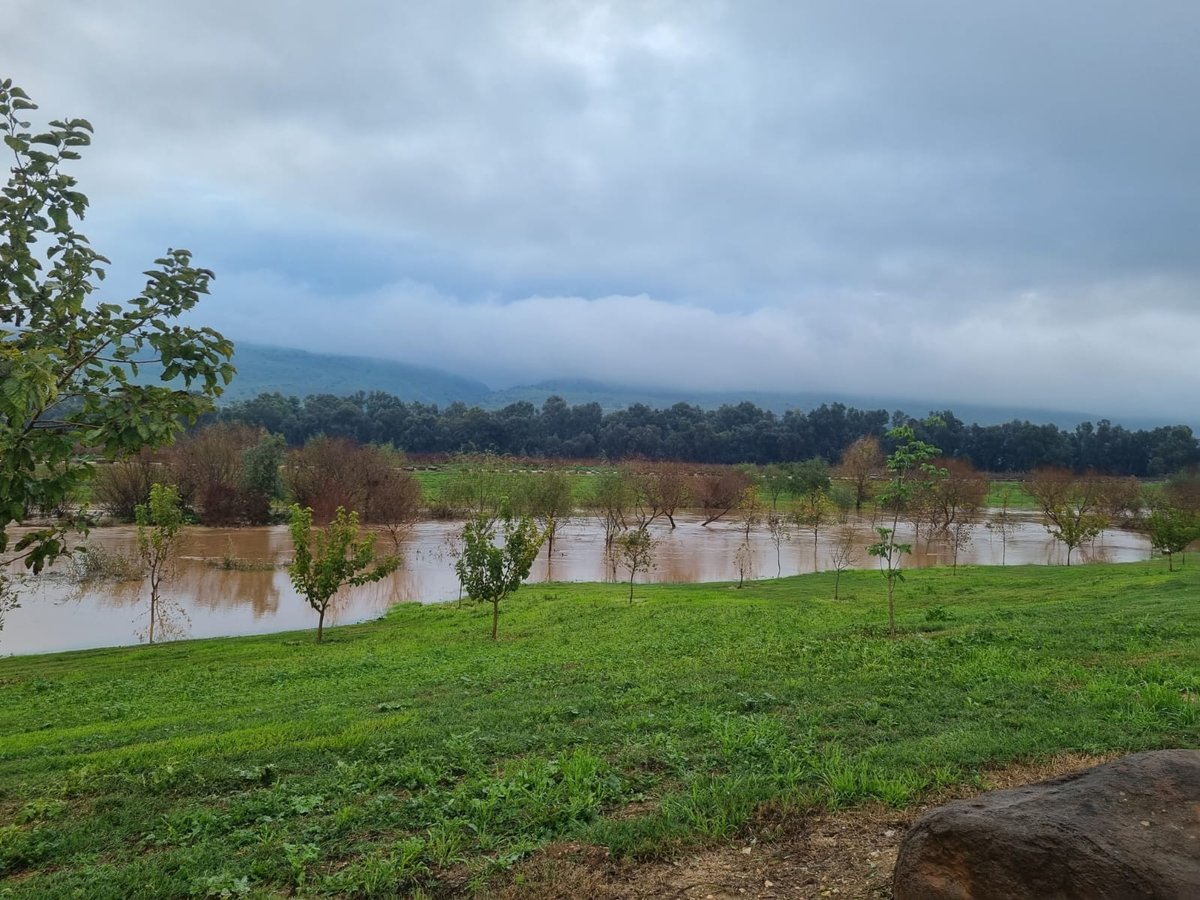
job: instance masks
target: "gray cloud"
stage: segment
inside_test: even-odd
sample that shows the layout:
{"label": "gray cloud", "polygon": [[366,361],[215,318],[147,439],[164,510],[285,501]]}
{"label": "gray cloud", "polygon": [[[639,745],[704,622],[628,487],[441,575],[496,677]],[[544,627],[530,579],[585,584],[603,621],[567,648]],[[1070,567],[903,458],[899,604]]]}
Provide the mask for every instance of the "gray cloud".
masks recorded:
{"label": "gray cloud", "polygon": [[1188,351],[1200,332],[1200,121],[1188,112],[1200,88],[1200,8],[1183,1],[1133,5],[1115,0],[816,4],[780,2],[321,4],[302,2],[166,4],[120,0],[102,6],[17,0],[0,44],[8,70],[52,115],[88,115],[99,138],[80,174],[96,208],[94,237],[119,260],[173,241],[194,247],[219,274],[213,311],[233,334],[315,348],[329,344],[464,369],[495,383],[562,374],[719,387],[823,387],[939,397],[1173,412],[1200,388]]}

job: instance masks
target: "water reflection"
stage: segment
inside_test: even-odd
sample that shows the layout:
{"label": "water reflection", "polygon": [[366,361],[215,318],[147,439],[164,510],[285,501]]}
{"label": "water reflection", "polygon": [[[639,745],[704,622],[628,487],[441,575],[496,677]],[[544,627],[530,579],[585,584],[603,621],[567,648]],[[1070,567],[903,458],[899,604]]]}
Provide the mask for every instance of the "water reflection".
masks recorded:
{"label": "water reflection", "polygon": [[[315,628],[317,616],[292,587],[285,568],[292,546],[285,526],[261,528],[185,530],[176,576],[162,591],[176,614],[164,624],[175,634],[196,637],[259,633]],[[146,639],[149,612],[148,589],[138,581],[71,582],[61,565],[56,573],[30,580],[22,596],[22,606],[9,614],[0,637],[0,653],[27,653],[133,643]],[[430,521],[416,524],[402,540],[404,567],[380,582],[343,592],[335,598],[327,619],[331,625],[374,618],[399,602],[456,600],[460,591],[454,571],[456,537],[462,523]],[[697,582],[737,580],[734,556],[744,537],[736,523],[719,521],[703,528],[699,515],[680,515],[677,529],[656,525],[651,530],[658,543],[654,570],[638,576],[638,581]],[[595,519],[581,518],[562,525],[551,558],[544,549],[533,567],[530,581],[602,581],[628,578],[624,568],[614,572],[604,548],[602,530]],[[1035,515],[1018,520],[1005,548],[1000,536],[979,524],[972,526],[970,544],[959,551],[958,565],[1033,564],[1062,565],[1066,549],[1048,535]],[[814,545],[812,531],[795,531],[779,549],[779,565],[783,576],[835,568],[838,525],[821,530]],[[1149,545],[1143,534],[1109,529],[1090,545],[1075,550],[1071,562],[1118,562],[1149,558]],[[776,545],[764,528],[751,533],[752,578],[776,577]],[[944,540],[928,541],[922,534],[905,566],[951,565],[954,549]],[[87,541],[118,553],[134,553],[137,532],[130,526],[94,530]],[[870,520],[848,522],[857,545],[855,567],[874,565],[863,549],[877,538]],[[913,540],[902,523],[898,540]]]}

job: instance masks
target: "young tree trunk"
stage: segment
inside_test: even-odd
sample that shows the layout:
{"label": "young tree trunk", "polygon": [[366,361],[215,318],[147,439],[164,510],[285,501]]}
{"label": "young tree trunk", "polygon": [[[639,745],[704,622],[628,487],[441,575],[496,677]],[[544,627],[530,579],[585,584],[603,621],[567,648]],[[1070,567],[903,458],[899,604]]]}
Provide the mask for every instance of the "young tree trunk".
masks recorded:
{"label": "young tree trunk", "polygon": [[325,615],[326,609],[324,606],[318,610],[319,616],[317,642],[320,643],[323,639],[323,622]]}
{"label": "young tree trunk", "polygon": [[630,583],[629,604],[632,604],[633,600],[634,588],[634,581],[635,571],[631,569],[630,578]]}
{"label": "young tree trunk", "polygon": [[497,638],[499,600],[493,600],[492,604],[493,606],[493,619],[491,637],[494,642]]}
{"label": "young tree trunk", "polygon": [[896,630],[894,608],[894,599],[895,577],[894,573],[889,568],[888,577],[888,601],[889,633],[893,638],[896,634]]}
{"label": "young tree trunk", "polygon": [[835,573],[834,600],[838,600],[838,596],[841,568],[836,568]]}

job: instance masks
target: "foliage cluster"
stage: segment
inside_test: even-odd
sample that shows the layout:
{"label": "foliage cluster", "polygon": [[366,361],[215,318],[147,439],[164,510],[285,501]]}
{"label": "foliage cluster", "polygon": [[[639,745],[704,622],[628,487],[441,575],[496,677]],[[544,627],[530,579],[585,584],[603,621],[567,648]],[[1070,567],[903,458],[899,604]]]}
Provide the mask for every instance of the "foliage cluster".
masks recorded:
{"label": "foliage cluster", "polygon": [[[965,460],[986,472],[1026,472],[1040,466],[1057,465],[1080,471],[1094,469],[1116,475],[1159,476],[1200,463],[1200,442],[1187,425],[1131,430],[1107,421],[1082,423],[1073,430],[1018,420],[1000,425],[966,425],[948,410],[936,414],[943,424],[932,429],[904,413],[849,408],[838,403],[778,414],[747,402],[710,411],[682,403],[658,411],[639,404],[607,414],[595,403],[570,407],[559,397],[551,397],[539,408],[523,401],[493,412],[454,403],[446,407],[405,401],[383,392],[359,393],[348,396],[316,395],[302,399],[269,393],[225,407],[220,415],[227,420],[253,424],[284,435],[291,446],[299,446],[318,434],[370,443],[391,444],[411,454],[485,453],[554,459],[675,460],[698,464],[778,463],[817,457],[835,461],[863,438],[874,439],[874,456],[894,450],[885,435],[891,426],[909,425],[919,439],[938,446],[945,456]],[[871,441],[861,446],[871,468]]]}
{"label": "foliage cluster", "polygon": [[[23,118],[37,108],[22,89],[6,79],[0,81],[0,134],[13,160],[0,200],[0,554],[8,550],[8,526],[34,510],[57,514],[57,523],[25,533],[14,547],[15,555],[36,572],[64,551],[64,535],[83,520],[74,504],[91,480],[95,458],[119,458],[171,441],[182,419],[191,420],[206,411],[232,375],[232,345],[214,330],[173,324],[207,293],[212,272],[193,266],[187,250],[169,250],[147,271],[145,288],[126,302],[100,301],[94,296],[109,263],[77,228],[89,205],[68,168],[91,142],[92,125],[84,119],[53,120],[40,132]],[[162,383],[137,383],[138,368],[149,363],[162,366]],[[180,389],[164,382],[178,380]]]}

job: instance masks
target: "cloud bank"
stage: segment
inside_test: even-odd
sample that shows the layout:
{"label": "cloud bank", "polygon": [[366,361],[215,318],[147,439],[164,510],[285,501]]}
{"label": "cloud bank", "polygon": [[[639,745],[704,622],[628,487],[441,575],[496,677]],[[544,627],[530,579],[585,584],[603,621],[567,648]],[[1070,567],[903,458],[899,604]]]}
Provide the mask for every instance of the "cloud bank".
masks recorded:
{"label": "cloud bank", "polygon": [[207,314],[234,336],[297,346],[381,355],[462,371],[497,385],[560,375],[704,388],[817,389],[1181,416],[1200,391],[1194,348],[1200,333],[1200,121],[1190,111],[1200,88],[1200,6],[1181,0],[1137,6],[1111,0],[997,4],[852,2],[449,2],[434,4],[271,2],[189,4],[16,1],[0,43],[7,70],[51,115],[87,115],[98,139],[78,173],[95,206],[87,228],[97,245],[133,273],[168,243],[188,246],[219,275]]}

